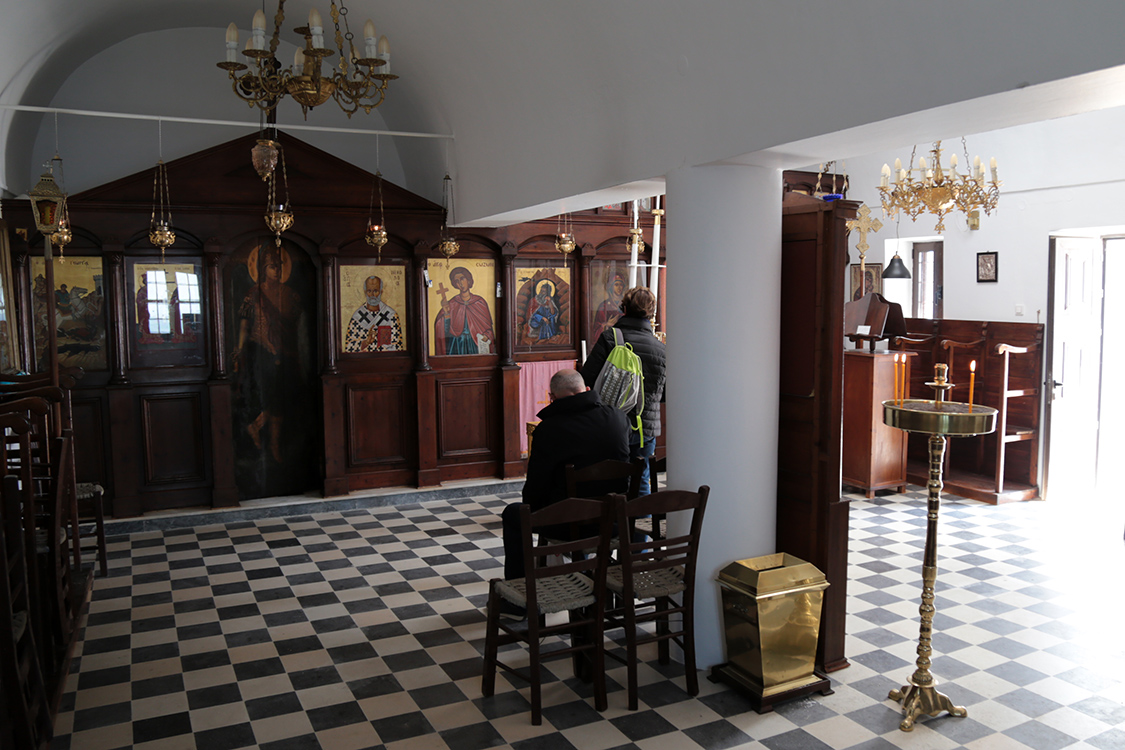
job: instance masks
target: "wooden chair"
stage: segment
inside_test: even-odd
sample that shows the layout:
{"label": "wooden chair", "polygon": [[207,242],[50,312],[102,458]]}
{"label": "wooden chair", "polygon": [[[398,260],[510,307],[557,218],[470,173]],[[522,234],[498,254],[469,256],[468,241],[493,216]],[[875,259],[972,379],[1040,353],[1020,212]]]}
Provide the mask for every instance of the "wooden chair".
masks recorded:
{"label": "wooden chair", "polygon": [[[668,664],[670,660],[668,641],[676,641],[683,651],[688,694],[695,696],[699,691],[694,638],[694,586],[696,575],[696,560],[709,487],[704,484],[697,492],[673,490],[665,490],[619,504],[617,523],[619,528],[633,527],[638,517],[684,511],[691,512],[690,528],[687,535],[622,544],[618,551],[620,563],[608,569],[606,588],[616,596],[621,605],[606,613],[606,630],[624,628],[627,655],[624,660],[610,651],[606,654],[626,663],[628,677],[628,703],[630,711],[638,709],[637,654],[639,645],[657,642],[660,664]],[[638,626],[647,622],[655,622],[655,634],[648,634]],[[674,614],[680,615],[680,628],[673,630],[670,618]]]}
{"label": "wooden chair", "polygon": [[[607,484],[612,488],[614,482],[620,482],[622,487],[627,479],[626,500],[632,500],[639,496],[640,479],[643,472],[645,459],[638,458],[628,462],[612,460],[605,460],[577,470],[572,464],[565,467],[565,478],[568,497],[591,497],[600,495],[606,491]],[[657,534],[662,536],[664,528],[664,516],[657,518],[644,518],[636,520],[635,531],[653,539],[653,528],[657,529]]]}
{"label": "wooden chair", "polygon": [[[521,508],[522,541],[527,567],[524,579],[491,581],[487,609],[487,627],[481,691],[486,698],[494,694],[497,667],[529,681],[531,688],[532,725],[542,724],[541,689],[541,665],[544,661],[587,652],[591,658],[596,710],[607,708],[604,656],[605,579],[615,504],[624,501],[620,495],[610,502],[578,498],[565,499],[533,513],[525,503]],[[582,523],[589,535],[568,541],[554,541],[547,545],[535,547],[532,540],[538,529],[573,522]],[[497,659],[499,646],[518,642],[526,643],[529,655],[529,667],[526,673]],[[500,618],[501,601],[525,608],[528,614],[526,623],[505,623]],[[548,636],[569,634],[570,646],[543,652],[541,645]],[[546,614],[568,612],[568,621],[546,626]],[[578,551],[596,548],[594,556],[577,555],[580,559],[571,559]]]}
{"label": "wooden chair", "polygon": [[2,518],[3,532],[0,536],[0,553],[6,573],[4,584],[0,586],[0,634],[0,665],[0,681],[8,715],[7,730],[16,748],[39,749],[48,747],[52,734],[52,718],[31,623],[32,603],[29,590],[21,517],[21,491],[19,477],[9,475],[3,478],[2,497]]}
{"label": "wooden chair", "polygon": [[104,489],[99,483],[77,483],[75,492],[80,523],[92,523],[94,527],[94,540],[80,543],[82,552],[95,552],[97,556],[99,569],[102,577],[108,577],[108,566],[104,520]]}
{"label": "wooden chair", "polygon": [[54,440],[49,490],[42,503],[44,512],[37,535],[37,552],[40,566],[39,581],[44,607],[45,629],[51,639],[49,653],[53,663],[44,665],[50,669],[59,669],[68,647],[78,616],[73,596],[71,559],[68,550],[68,536],[65,526],[69,515],[70,475],[65,469],[72,456],[72,438],[68,429],[63,436]]}

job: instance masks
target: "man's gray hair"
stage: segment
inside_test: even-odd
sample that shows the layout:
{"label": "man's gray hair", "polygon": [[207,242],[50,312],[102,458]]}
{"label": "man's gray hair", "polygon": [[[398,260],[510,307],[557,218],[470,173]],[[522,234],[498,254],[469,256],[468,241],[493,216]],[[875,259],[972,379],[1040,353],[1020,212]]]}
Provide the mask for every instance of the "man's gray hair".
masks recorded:
{"label": "man's gray hair", "polygon": [[573,369],[563,369],[555,373],[552,377],[550,383],[550,388],[552,396],[557,399],[563,398],[579,394],[586,390],[586,384],[581,374],[577,371]]}

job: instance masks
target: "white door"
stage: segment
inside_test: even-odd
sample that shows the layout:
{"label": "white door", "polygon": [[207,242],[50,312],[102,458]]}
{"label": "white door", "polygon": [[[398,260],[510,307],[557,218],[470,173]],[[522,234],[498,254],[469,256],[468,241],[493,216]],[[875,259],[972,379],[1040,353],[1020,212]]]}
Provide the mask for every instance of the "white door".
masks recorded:
{"label": "white door", "polygon": [[1100,386],[1100,353],[1101,349],[1103,244],[1101,238],[1080,238],[1058,237],[1052,239],[1052,261],[1053,283],[1048,325],[1052,354],[1047,384],[1048,443],[1045,496],[1048,491],[1058,500],[1063,493],[1090,492],[1095,482],[1098,438],[1098,402]]}

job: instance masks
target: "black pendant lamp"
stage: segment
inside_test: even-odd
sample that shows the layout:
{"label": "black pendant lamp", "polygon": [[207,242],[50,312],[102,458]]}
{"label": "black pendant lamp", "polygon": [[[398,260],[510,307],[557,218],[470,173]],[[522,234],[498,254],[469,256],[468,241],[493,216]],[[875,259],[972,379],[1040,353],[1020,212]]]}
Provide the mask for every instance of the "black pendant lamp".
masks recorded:
{"label": "black pendant lamp", "polygon": [[911,274],[906,267],[899,254],[896,252],[892,259],[883,272],[882,278],[905,279],[911,278]]}

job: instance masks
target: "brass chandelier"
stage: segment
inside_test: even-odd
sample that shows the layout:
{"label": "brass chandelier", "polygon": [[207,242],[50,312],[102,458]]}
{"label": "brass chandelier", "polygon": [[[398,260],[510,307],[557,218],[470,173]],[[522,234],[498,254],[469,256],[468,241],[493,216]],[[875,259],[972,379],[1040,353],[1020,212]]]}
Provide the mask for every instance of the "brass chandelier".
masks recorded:
{"label": "brass chandelier", "polygon": [[[310,11],[308,25],[293,29],[306,40],[295,54],[293,67],[283,67],[276,56],[281,26],[284,20],[284,0],[279,0],[268,50],[265,43],[266,15],[261,9],[254,14],[250,36],[242,53],[250,64],[239,62],[237,58],[239,35],[237,26],[232,22],[226,32],[226,59],[217,66],[228,71],[234,93],[242,100],[267,112],[275,109],[282,98],[288,95],[300,105],[306,118],[308,110],[324,103],[333,98],[349,118],[361,108],[368,114],[384,101],[388,83],[398,77],[390,73],[390,46],[386,36],[378,36],[373,21],[364,23],[362,56],[358,53],[348,23],[348,10],[343,1],[330,0],[330,13],[335,29],[335,51],[325,47],[323,19],[315,8]],[[337,53],[339,57],[338,64],[323,71],[322,62]]]}
{"label": "brass chandelier", "polygon": [[[879,188],[884,214],[894,219],[901,210],[913,220],[926,211],[939,217],[934,230],[941,232],[945,229],[944,218],[955,210],[964,212],[972,227],[974,216],[978,220],[981,209],[989,216],[998,203],[1000,182],[998,176],[996,158],[990,160],[991,180],[986,184],[984,166],[978,155],[973,161],[970,174],[957,173],[957,154],[951,154],[949,168],[943,167],[941,160],[941,141],[937,141],[931,151],[931,162],[919,156],[917,167],[913,166],[914,152],[912,152],[908,169],[902,167],[901,160],[896,159],[893,176],[889,166],[884,163]],[[970,164],[964,137],[962,137],[966,166]]]}

